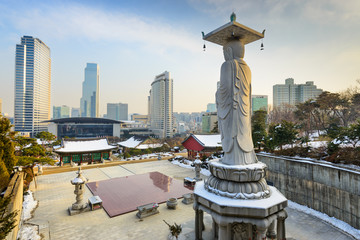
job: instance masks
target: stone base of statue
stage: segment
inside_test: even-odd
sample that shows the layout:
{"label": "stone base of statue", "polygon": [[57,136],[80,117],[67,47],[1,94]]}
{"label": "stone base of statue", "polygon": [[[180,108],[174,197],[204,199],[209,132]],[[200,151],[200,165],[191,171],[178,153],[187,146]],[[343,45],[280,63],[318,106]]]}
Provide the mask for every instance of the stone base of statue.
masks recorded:
{"label": "stone base of statue", "polygon": [[84,204],[86,205],[81,207],[83,208],[74,209],[73,206],[68,208],[68,211],[70,216],[78,214],[85,212],[91,211],[90,205],[89,207],[88,204]]}
{"label": "stone base of statue", "polygon": [[[230,239],[259,240],[266,239],[266,236],[273,239],[277,236],[277,239],[281,240],[285,239],[285,221],[287,214],[284,209],[287,205],[287,200],[276,188],[268,186],[265,179],[266,171],[266,165],[261,162],[247,165],[226,165],[218,161],[209,163],[211,175],[206,182],[198,182],[195,187],[194,193],[195,197],[194,208],[196,213],[195,226],[196,240],[202,239],[202,231],[204,230],[203,219],[203,213],[204,211],[211,215],[213,219],[213,238],[221,240]],[[277,223],[277,231],[275,231],[275,223]]]}

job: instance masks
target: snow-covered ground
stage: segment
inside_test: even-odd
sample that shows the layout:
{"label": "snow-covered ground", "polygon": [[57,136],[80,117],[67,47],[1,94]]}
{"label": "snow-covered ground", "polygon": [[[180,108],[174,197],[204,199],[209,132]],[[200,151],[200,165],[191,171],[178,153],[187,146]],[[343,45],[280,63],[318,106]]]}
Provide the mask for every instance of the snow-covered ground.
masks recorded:
{"label": "snow-covered ground", "polygon": [[23,210],[23,219],[24,221],[28,220],[32,217],[31,214],[36,207],[37,207],[38,201],[34,200],[32,192],[29,190],[26,192],[29,194],[24,195]]}
{"label": "snow-covered ground", "polygon": [[18,239],[21,240],[30,240],[28,239],[35,240],[40,240],[41,238],[38,234],[38,226],[30,225],[32,224],[27,224],[26,221],[32,218],[32,213],[38,205],[38,201],[34,200],[32,193],[29,189],[27,192],[29,194],[25,194],[24,197],[22,213],[22,217],[21,221],[23,222],[19,231],[18,235]]}
{"label": "snow-covered ground", "polygon": [[162,158],[163,157],[171,157],[175,156],[173,154],[169,152],[164,152],[166,153],[157,153],[146,154],[138,156],[133,156],[125,159],[126,161],[130,161],[135,160],[143,159],[158,158],[158,155],[160,154]]}
{"label": "snow-covered ground", "polygon": [[27,224],[23,224],[18,234],[18,239],[21,240],[40,240],[41,238],[39,234],[38,236],[38,226]]}
{"label": "snow-covered ground", "polygon": [[[195,167],[192,167],[191,165],[193,162],[189,160],[185,159],[182,163],[177,160],[173,160],[171,163],[179,166],[185,168],[193,169],[195,172]],[[209,170],[205,169],[202,168],[200,172],[201,174],[206,176],[210,176],[211,174]]]}
{"label": "snow-covered ground", "polygon": [[288,207],[314,216],[338,228],[351,235],[356,239],[360,239],[360,230],[354,228],[348,224],[340,220],[333,217],[331,217],[324,213],[317,211],[306,206],[304,206],[288,200]]}
{"label": "snow-covered ground", "polygon": [[[333,217],[329,217],[329,216],[325,214],[310,208],[306,206],[301,205],[289,200],[288,201],[288,207],[305,213],[316,217],[326,222],[347,233],[351,235],[356,239],[360,239],[360,230],[354,228],[348,224],[340,220]],[[181,167],[186,168],[195,168],[191,166],[192,161],[185,159],[183,164],[178,161],[173,159],[172,163]],[[203,175],[210,176],[211,173],[207,170],[202,168],[201,172]]]}

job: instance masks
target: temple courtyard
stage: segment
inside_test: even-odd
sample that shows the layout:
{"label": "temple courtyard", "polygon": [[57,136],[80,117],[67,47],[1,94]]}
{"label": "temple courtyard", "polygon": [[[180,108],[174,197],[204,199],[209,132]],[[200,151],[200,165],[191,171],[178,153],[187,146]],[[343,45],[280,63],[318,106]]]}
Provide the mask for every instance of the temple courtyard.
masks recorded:
{"label": "temple courtyard", "polygon": [[[179,199],[176,211],[167,209],[166,203],[159,204],[158,209],[160,213],[141,219],[136,216],[137,211],[130,212],[110,218],[104,209],[86,212],[77,215],[69,216],[68,207],[75,202],[74,186],[69,182],[77,176],[75,166],[73,171],[46,175],[42,175],[36,178],[36,185],[33,181],[29,189],[34,193],[34,198],[40,202],[34,213],[34,217],[26,223],[39,225],[39,231],[45,239],[64,239],[68,240],[77,239],[166,239],[169,232],[168,227],[164,222],[181,224],[183,228],[180,239],[195,239],[194,227],[195,223],[195,215],[192,204],[186,205]],[[184,177],[195,177],[195,172],[191,169],[183,168],[173,164],[166,160],[156,161],[113,166],[83,170],[83,174],[90,182],[106,180],[114,178],[138,175],[153,172],[158,172],[183,182]],[[355,239],[346,233],[313,216],[297,210],[287,207],[288,217],[286,221],[286,233],[287,239],[305,240],[310,239],[331,239],[336,240]],[[211,239],[212,221],[210,215],[204,214],[205,230],[203,234],[203,239]],[[84,199],[88,199],[92,194],[86,186]]]}

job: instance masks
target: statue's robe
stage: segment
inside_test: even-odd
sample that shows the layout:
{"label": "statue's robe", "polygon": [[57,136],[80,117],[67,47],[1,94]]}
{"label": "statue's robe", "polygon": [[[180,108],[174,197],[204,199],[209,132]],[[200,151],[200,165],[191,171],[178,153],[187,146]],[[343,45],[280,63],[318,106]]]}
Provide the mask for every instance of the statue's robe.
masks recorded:
{"label": "statue's robe", "polygon": [[216,100],[218,119],[218,124],[221,135],[223,151],[225,152],[222,162],[230,165],[239,165],[256,163],[257,161],[253,146],[251,127],[251,70],[243,59],[233,59],[224,62],[221,68],[220,86],[216,93]]}

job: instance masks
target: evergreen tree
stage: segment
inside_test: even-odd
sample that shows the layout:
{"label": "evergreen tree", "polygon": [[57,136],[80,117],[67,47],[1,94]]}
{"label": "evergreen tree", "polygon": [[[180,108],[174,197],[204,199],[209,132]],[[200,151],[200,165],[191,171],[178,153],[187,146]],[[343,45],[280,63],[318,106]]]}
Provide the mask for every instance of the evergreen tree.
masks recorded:
{"label": "evergreen tree", "polygon": [[42,141],[46,142],[46,144],[50,144],[54,142],[55,140],[56,142],[56,136],[49,132],[43,131],[39,133],[36,136],[36,138],[38,138]]}
{"label": "evergreen tree", "polygon": [[341,141],[346,144],[347,143],[352,144],[352,145],[355,149],[357,145],[360,141],[360,120],[358,120],[357,123],[353,124],[351,124],[348,128],[344,128],[341,133],[339,138],[340,138]]}
{"label": "evergreen tree", "polygon": [[15,134],[11,129],[11,125],[9,119],[0,116],[0,162],[3,162],[5,166],[8,173],[10,174],[12,171],[16,163],[16,159],[14,153],[14,146],[12,140],[13,139]]}
{"label": "evergreen tree", "polygon": [[267,135],[266,130],[266,119],[267,115],[266,111],[262,110],[257,110],[259,111],[255,111],[252,117],[252,136],[254,147],[259,149],[260,151],[261,149],[261,147],[264,143],[264,141]]}
{"label": "evergreen tree", "polygon": [[5,238],[11,231],[16,225],[15,222],[16,222],[15,217],[17,216],[17,212],[15,212],[7,213],[7,209],[10,202],[10,197],[6,197],[4,198],[0,198],[0,239],[5,239]]}
{"label": "evergreen tree", "polygon": [[218,121],[217,120],[214,124],[214,127],[211,131],[211,133],[219,133],[218,125]]}
{"label": "evergreen tree", "polygon": [[297,138],[298,131],[294,123],[284,120],[279,124],[272,124],[269,128],[269,137],[273,140],[275,145],[279,147],[280,147],[281,151],[284,144],[293,144]]}

